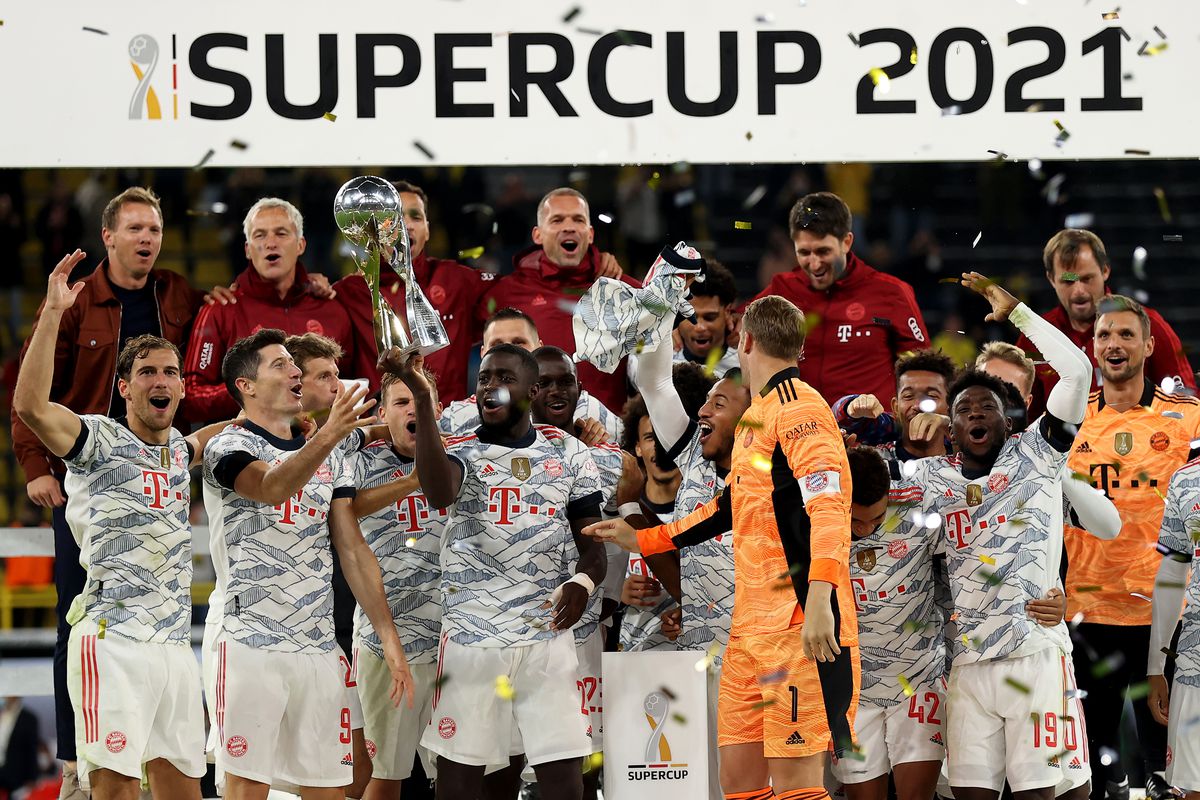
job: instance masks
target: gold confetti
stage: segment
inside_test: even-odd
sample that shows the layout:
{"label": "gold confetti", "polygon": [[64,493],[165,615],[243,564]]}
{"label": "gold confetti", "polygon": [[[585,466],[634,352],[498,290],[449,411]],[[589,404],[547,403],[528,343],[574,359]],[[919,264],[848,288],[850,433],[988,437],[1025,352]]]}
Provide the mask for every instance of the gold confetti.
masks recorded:
{"label": "gold confetti", "polygon": [[1173,218],[1168,204],[1165,192],[1161,187],[1155,187],[1153,193],[1157,200],[1161,216],[1164,222],[1171,223]]}
{"label": "gold confetti", "polygon": [[687,720],[685,716],[680,713],[676,712],[671,715],[672,720],[680,724],[686,724]]}
{"label": "gold confetti", "polygon": [[1169,45],[1167,41],[1164,41],[1145,48],[1144,49],[1141,54],[1147,56],[1154,56],[1167,50]]}
{"label": "gold confetti", "polygon": [[772,468],[772,464],[770,460],[763,456],[757,453],[752,456],[751,463],[754,468],[764,472],[770,472]]}
{"label": "gold confetti", "polygon": [[657,189],[661,181],[661,175],[659,171],[654,171],[650,178],[647,182],[647,186],[651,189]]}
{"label": "gold confetti", "polygon": [[458,257],[465,259],[476,259],[483,255],[485,248],[481,246],[464,249],[458,252]]}
{"label": "gold confetti", "polygon": [[405,546],[409,548],[414,547],[417,541],[415,537],[410,537],[405,540]]}
{"label": "gold confetti", "polygon": [[884,70],[878,67],[874,67],[869,70],[869,74],[874,84],[879,90],[881,94],[887,94],[890,90],[890,79]]}
{"label": "gold confetti", "polygon": [[746,140],[748,141],[752,140],[753,136],[753,134],[751,131],[747,131],[745,135]]}
{"label": "gold confetti", "polygon": [[107,625],[107,619],[102,617],[99,621],[99,630],[97,636],[98,639],[104,639]]}
{"label": "gold confetti", "polygon": [[752,704],[751,709],[759,709],[768,707],[778,702],[772,699],[770,700],[765,700]]}
{"label": "gold confetti", "polygon": [[724,353],[716,347],[713,347],[706,359],[704,370],[704,374],[708,377],[714,377],[716,368]]}
{"label": "gold confetti", "polygon": [[1111,11],[1102,13],[1102,20],[1115,20],[1119,19],[1119,7]]}
{"label": "gold confetti", "polygon": [[1005,683],[1015,689],[1023,693],[1028,694],[1031,692],[1030,687],[1023,683],[1022,683],[1011,677],[1005,677]]}
{"label": "gold confetti", "polygon": [[1098,585],[1086,585],[1082,586],[1078,586],[1074,589],[1076,593],[1092,593],[1102,591],[1102,587]]}
{"label": "gold confetti", "polygon": [[1061,277],[1062,280],[1068,282],[1075,282],[1079,280],[1079,274],[1069,271],[1064,271]]}
{"label": "gold confetti", "polygon": [[335,122],[338,116],[332,112],[327,112],[322,115],[324,119],[331,122]]}
{"label": "gold confetti", "polygon": [[604,760],[603,756],[603,752],[596,752],[584,757],[583,762],[583,773],[588,773],[593,772],[601,768]]}
{"label": "gold confetti", "polygon": [[735,229],[740,230],[752,230],[752,223],[747,221],[735,221],[734,225]]}
{"label": "gold confetti", "polygon": [[996,562],[995,559],[985,554],[980,554],[979,559],[981,562],[990,566],[995,566]]}
{"label": "gold confetti", "polygon": [[509,679],[506,675],[498,675],[495,680],[495,691],[497,696],[504,700],[511,701],[515,693]]}
{"label": "gold confetti", "polygon": [[897,679],[906,697],[911,697],[915,694],[915,690],[905,675],[901,673],[902,674],[898,674]]}
{"label": "gold confetti", "polygon": [[911,49],[909,60],[910,64],[917,65],[918,61],[918,52],[915,46]]}
{"label": "gold confetti", "polygon": [[239,140],[235,139],[230,142],[230,147],[239,150],[244,150],[248,149],[248,145],[246,142]]}

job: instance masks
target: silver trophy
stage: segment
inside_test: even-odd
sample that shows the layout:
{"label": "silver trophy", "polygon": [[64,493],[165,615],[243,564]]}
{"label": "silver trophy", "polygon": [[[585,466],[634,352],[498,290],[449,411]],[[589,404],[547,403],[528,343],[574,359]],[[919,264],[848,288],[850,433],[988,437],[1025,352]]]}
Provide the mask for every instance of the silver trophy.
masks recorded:
{"label": "silver trophy", "polygon": [[[333,210],[336,224],[353,246],[355,263],[371,291],[374,330],[378,351],[381,355],[392,348],[414,348],[423,356],[449,346],[449,339],[438,313],[419,286],[413,273],[409,241],[399,193],[389,181],[373,176],[358,176],[345,183],[336,194]],[[385,261],[405,285],[405,320],[398,316],[381,292],[380,272]]]}

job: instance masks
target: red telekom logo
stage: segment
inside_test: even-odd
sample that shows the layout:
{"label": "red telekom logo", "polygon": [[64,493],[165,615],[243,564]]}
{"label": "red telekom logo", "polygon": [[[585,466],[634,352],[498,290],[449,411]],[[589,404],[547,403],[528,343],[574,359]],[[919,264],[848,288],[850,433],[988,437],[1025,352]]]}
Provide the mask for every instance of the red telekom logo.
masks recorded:
{"label": "red telekom logo", "polygon": [[[397,512],[397,520],[403,527],[403,533],[420,533],[423,529],[423,523],[427,521],[434,510],[428,503],[423,494],[411,494],[396,502]],[[443,509],[436,509],[437,513],[444,517],[447,512]]]}
{"label": "red telekom logo", "polygon": [[274,510],[282,512],[281,524],[295,524],[295,516],[299,514],[301,510],[301,503],[303,491],[297,493],[282,504],[274,506]]}
{"label": "red telekom logo", "polygon": [[169,496],[169,476],[167,472],[143,469],[142,474],[144,484],[143,493],[149,500],[148,507],[157,510],[165,509],[164,500]]}
{"label": "red telekom logo", "polygon": [[521,489],[517,487],[502,487],[490,487],[488,512],[498,515],[497,524],[502,525],[511,525],[514,521],[511,516],[521,512]]}

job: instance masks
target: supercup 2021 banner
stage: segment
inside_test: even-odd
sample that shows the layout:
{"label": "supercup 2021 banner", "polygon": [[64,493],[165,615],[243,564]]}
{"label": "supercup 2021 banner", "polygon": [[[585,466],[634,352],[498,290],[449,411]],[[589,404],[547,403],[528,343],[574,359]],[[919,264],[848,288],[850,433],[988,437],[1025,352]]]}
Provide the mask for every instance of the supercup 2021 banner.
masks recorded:
{"label": "supercup 2021 banner", "polygon": [[432,0],[422,3],[320,3],[309,0],[95,3],[68,1],[12,5],[0,24],[0,94],[8,123],[0,128],[0,166],[106,166],[287,165],[871,161],[1177,157],[1197,156],[1193,82],[1200,69],[1200,3],[1154,0],[1123,4],[1064,0],[769,0],[747,5],[709,0],[519,2],[515,0]]}

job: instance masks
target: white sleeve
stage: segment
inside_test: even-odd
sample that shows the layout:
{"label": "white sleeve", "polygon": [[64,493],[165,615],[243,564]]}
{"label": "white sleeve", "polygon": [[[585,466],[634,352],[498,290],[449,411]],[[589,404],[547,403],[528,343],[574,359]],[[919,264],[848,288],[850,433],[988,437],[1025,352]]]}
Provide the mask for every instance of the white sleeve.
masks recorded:
{"label": "white sleeve", "polygon": [[1168,647],[1175,627],[1180,617],[1184,602],[1185,584],[1188,578],[1188,563],[1176,559],[1166,554],[1162,559],[1156,578],[1152,599],[1152,618],[1149,651],[1147,655],[1147,675],[1164,675],[1166,656],[1163,650]]}
{"label": "white sleeve", "polygon": [[655,434],[665,450],[669,452],[673,450],[688,430],[690,420],[674,385],[672,373],[673,351],[670,332],[664,323],[664,335],[655,351],[645,350],[635,357],[637,361],[638,387],[646,404]]}
{"label": "white sleeve", "polygon": [[1083,529],[1099,539],[1108,540],[1116,538],[1120,532],[1122,523],[1118,510],[1109,498],[1087,481],[1075,478],[1069,469],[1065,469],[1061,478],[1063,492]]}
{"label": "white sleeve", "polygon": [[1062,422],[1077,425],[1084,420],[1092,379],[1092,367],[1088,357],[1051,323],[1038,315],[1021,302],[1011,313],[1009,319],[1017,328],[1031,340],[1043,357],[1060,376],[1060,380],[1051,391],[1046,403],[1047,411]]}
{"label": "white sleeve", "polygon": [[608,564],[606,576],[601,585],[604,598],[620,603],[621,592],[628,568],[629,554],[614,543],[606,542],[605,547]]}

